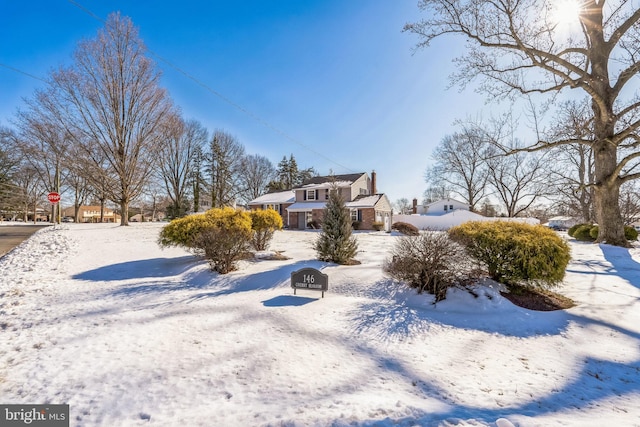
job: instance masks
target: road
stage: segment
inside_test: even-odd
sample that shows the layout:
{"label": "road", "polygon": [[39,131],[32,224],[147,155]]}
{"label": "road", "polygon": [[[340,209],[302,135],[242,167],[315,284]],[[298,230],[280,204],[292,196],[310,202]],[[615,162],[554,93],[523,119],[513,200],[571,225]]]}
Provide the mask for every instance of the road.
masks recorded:
{"label": "road", "polygon": [[0,258],[29,237],[36,231],[44,227],[51,226],[51,224],[43,225],[26,225],[6,226],[0,226]]}

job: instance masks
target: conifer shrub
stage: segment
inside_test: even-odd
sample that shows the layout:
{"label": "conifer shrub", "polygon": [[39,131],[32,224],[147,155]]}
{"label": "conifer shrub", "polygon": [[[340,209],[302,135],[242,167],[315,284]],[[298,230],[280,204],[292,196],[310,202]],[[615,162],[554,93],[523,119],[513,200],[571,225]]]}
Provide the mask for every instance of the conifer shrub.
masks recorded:
{"label": "conifer shrub", "polygon": [[392,250],[390,258],[385,261],[384,270],[394,279],[405,282],[411,287],[416,288],[419,293],[424,292],[434,295],[436,303],[446,298],[447,291],[450,287],[455,286],[469,278],[474,266],[461,245],[450,239],[446,232],[432,231],[427,231],[415,236],[403,236],[398,239]]}
{"label": "conifer shrub", "polygon": [[161,246],[180,246],[202,255],[208,260],[212,270],[225,274],[235,269],[237,261],[244,257],[249,247],[253,233],[251,226],[251,218],[248,213],[226,207],[207,210],[204,214],[193,215],[173,221],[163,228],[160,234],[159,242]]}
{"label": "conifer shrub", "polygon": [[253,231],[252,245],[256,251],[263,251],[267,249],[273,237],[275,231],[282,229],[283,225],[282,217],[274,209],[268,209],[266,210],[254,210],[249,212],[251,220],[251,227]]}
{"label": "conifer shrub", "polygon": [[324,212],[322,230],[314,245],[316,251],[320,260],[340,264],[351,264],[357,252],[358,247],[356,238],[352,234],[352,223],[349,210],[346,208],[344,200],[338,191],[330,191],[329,197]]}
{"label": "conifer shrub", "polygon": [[195,238],[205,227],[206,219],[204,214],[196,214],[173,220],[168,224],[164,226],[160,233],[158,241],[161,247],[177,246],[181,246],[188,249],[194,249],[193,244]]}
{"label": "conifer shrub", "polygon": [[595,237],[592,237],[591,232],[594,226],[590,224],[582,224],[574,230],[573,236],[576,240],[583,241],[594,242],[597,237],[597,228],[596,231]]}
{"label": "conifer shrub", "polygon": [[493,279],[508,286],[532,286],[549,287],[559,284],[564,278],[566,267],[570,258],[570,250],[568,244],[556,233],[546,227],[516,222],[498,221],[471,221],[452,228],[447,232],[451,238],[465,247],[468,254],[477,261],[487,268],[489,276]]}
{"label": "conifer shrub", "polygon": [[416,236],[420,234],[420,233],[417,227],[411,224],[404,222],[397,222],[392,225],[392,229],[397,231],[401,233],[402,234],[409,236]]}

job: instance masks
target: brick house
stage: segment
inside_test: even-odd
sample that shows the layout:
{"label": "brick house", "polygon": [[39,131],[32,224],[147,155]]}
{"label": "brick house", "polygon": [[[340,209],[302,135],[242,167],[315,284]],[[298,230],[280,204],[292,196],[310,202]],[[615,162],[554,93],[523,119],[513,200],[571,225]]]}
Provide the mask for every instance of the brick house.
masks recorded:
{"label": "brick house", "polygon": [[345,200],[345,204],[351,213],[352,220],[359,222],[359,229],[372,231],[374,222],[381,223],[384,230],[389,231],[392,223],[392,209],[391,204],[385,194],[377,193],[376,180],[376,173],[372,172],[371,177],[366,173],[314,177],[304,183],[299,187],[293,189],[295,196],[295,202],[286,208],[286,222],[291,229],[307,229],[313,222],[321,224],[326,204],[331,190],[337,189]]}
{"label": "brick house", "polygon": [[283,220],[283,224],[285,228],[289,228],[288,217],[286,209],[294,203],[295,199],[295,193],[291,190],[287,190],[287,191],[268,193],[250,201],[247,205],[250,210],[259,210],[274,209],[279,213]]}

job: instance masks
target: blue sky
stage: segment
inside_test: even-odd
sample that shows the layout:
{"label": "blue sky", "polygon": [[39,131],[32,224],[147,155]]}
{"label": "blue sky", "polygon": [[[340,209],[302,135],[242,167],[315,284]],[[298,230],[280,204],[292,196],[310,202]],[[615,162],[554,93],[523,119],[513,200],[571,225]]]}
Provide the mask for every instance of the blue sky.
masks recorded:
{"label": "blue sky", "polygon": [[450,38],[439,39],[429,49],[413,52],[417,37],[401,32],[404,24],[420,18],[417,0],[329,0],[229,1],[35,0],[27,2],[0,0],[0,95],[0,124],[9,126],[15,112],[42,82],[5,66],[44,78],[53,68],[70,63],[78,40],[94,37],[102,23],[86,11],[104,19],[115,10],[131,18],[163,74],[162,83],[186,119],[198,119],[210,132],[219,128],[236,136],[249,153],[266,155],[276,166],[283,156],[294,155],[300,167],[313,167],[321,174],[377,171],[378,190],[387,193],[392,203],[401,197],[421,199],[425,186],[423,175],[432,151],[444,136],[454,131],[453,120],[490,112],[482,96],[469,90],[447,89],[453,58],[462,52],[462,40]]}

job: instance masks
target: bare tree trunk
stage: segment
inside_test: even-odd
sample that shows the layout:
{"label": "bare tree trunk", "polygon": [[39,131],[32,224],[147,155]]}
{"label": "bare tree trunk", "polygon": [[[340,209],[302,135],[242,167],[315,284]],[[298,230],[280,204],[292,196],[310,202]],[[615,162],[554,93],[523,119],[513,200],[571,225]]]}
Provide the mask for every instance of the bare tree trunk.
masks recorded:
{"label": "bare tree trunk", "polygon": [[617,148],[605,142],[599,144],[595,151],[596,161],[595,175],[596,179],[596,185],[594,188],[594,200],[596,219],[599,226],[599,230],[597,242],[607,243],[618,246],[629,246],[624,234],[624,226],[619,205],[620,182],[617,172],[615,172],[617,164],[616,156]]}

